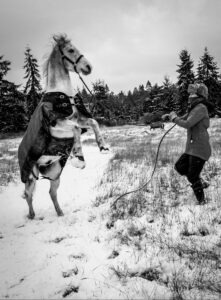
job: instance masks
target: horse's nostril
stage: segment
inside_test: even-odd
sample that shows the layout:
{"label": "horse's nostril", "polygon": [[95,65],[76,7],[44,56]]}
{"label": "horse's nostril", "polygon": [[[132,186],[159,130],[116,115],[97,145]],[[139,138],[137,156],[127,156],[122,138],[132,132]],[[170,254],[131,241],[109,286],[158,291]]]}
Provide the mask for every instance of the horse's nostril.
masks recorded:
{"label": "horse's nostril", "polygon": [[87,69],[88,73],[91,73],[91,66],[89,65],[87,65]]}
{"label": "horse's nostril", "polygon": [[84,161],[85,161],[83,156],[75,156],[79,159],[77,160]]}

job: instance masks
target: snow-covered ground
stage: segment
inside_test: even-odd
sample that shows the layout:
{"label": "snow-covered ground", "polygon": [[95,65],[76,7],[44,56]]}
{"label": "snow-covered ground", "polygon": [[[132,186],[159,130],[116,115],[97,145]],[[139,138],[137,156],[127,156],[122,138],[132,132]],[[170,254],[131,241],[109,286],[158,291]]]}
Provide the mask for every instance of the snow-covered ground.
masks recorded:
{"label": "snow-covered ground", "polygon": [[84,170],[74,169],[69,161],[61,176],[61,185],[58,192],[59,202],[65,214],[63,218],[58,218],[56,214],[48,193],[49,185],[48,180],[40,180],[37,184],[34,200],[34,206],[36,213],[36,219],[32,221],[27,219],[28,206],[21,196],[23,191],[23,184],[12,184],[3,191],[0,195],[1,200],[0,221],[1,240],[0,255],[0,298],[61,298],[70,284],[79,288],[76,298],[83,297],[92,297],[102,284],[106,285],[105,278],[105,272],[96,277],[97,269],[102,267],[109,253],[108,249],[103,248],[98,239],[101,224],[94,217],[92,203],[95,192],[94,187],[98,177],[102,176],[111,154],[102,155],[96,147],[85,146],[84,150],[87,166]]}
{"label": "snow-covered ground", "polygon": [[[101,154],[97,147],[84,145],[84,154],[87,165],[84,170],[74,169],[69,160],[61,176],[61,183],[58,193],[59,202],[65,217],[57,217],[52,202],[48,193],[50,183],[46,180],[38,180],[33,202],[36,215],[35,221],[27,218],[28,208],[26,201],[22,198],[23,184],[11,184],[2,191],[0,195],[1,206],[0,215],[0,298],[27,299],[58,299],[63,297],[81,299],[105,299],[109,298],[124,299],[138,296],[143,299],[142,290],[137,290],[136,280],[132,280],[134,285],[128,284],[123,285],[111,271],[112,263],[111,255],[113,251],[107,240],[108,232],[106,221],[100,218],[100,212],[92,205],[96,195],[96,184],[102,176],[113,153]],[[150,283],[149,292],[154,293],[155,285]]]}
{"label": "snow-covered ground", "polygon": [[[172,299],[172,289],[178,295],[188,288],[187,278],[198,278],[198,264],[191,260],[191,250],[194,255],[199,254],[204,264],[199,272],[209,272],[206,258],[219,264],[219,255],[214,256],[213,248],[220,253],[220,215],[219,194],[204,207],[196,206],[192,194],[185,181],[170,182],[170,166],[162,166],[153,184],[153,192],[145,192],[146,202],[153,198],[157,206],[155,210],[145,212],[141,217],[137,216],[122,220],[117,220],[112,228],[106,227],[111,211],[109,198],[103,203],[102,195],[108,194],[107,187],[118,176],[116,168],[111,174],[107,172],[109,162],[114,157],[114,150],[102,155],[94,143],[87,143],[82,146],[87,166],[84,170],[75,169],[69,160],[62,174],[58,195],[59,203],[64,213],[64,217],[57,217],[48,192],[50,183],[46,180],[38,180],[33,202],[36,215],[34,220],[27,219],[28,207],[22,196],[24,186],[20,182],[11,184],[0,191],[0,298],[21,299],[59,299],[63,298],[78,299]],[[132,144],[139,140],[145,139],[152,144],[157,144],[164,131],[152,131],[139,127],[124,127],[120,128],[103,129],[103,133],[106,140],[112,136],[121,139],[131,139]],[[119,183],[119,188],[130,190],[132,186],[125,186],[129,181],[122,176],[132,170],[134,175],[143,175],[138,167],[131,164],[119,171],[123,178]],[[176,193],[166,184],[168,181],[173,187],[177,185],[185,191],[179,190],[178,201],[167,209],[167,204]],[[179,128],[176,128],[171,136],[172,139],[183,136]],[[205,299],[195,290],[197,283],[187,295],[198,295],[198,299]],[[219,299],[217,293],[205,294],[201,295],[209,295],[206,299]],[[156,190],[162,177],[166,183],[162,185],[160,193]],[[148,178],[152,167],[147,168],[145,160],[141,170],[147,169]],[[211,162],[209,169],[211,174],[217,171]],[[199,248],[191,248],[195,240],[199,244]],[[212,186],[209,191],[210,195],[215,195]],[[172,148],[172,142],[168,136],[169,148]],[[217,176],[213,184],[221,182]],[[101,204],[95,204],[96,200],[101,198]],[[135,177],[131,180],[137,185]],[[177,174],[175,180],[181,180]],[[93,138],[90,133],[87,138]],[[218,279],[218,273],[213,276]],[[164,151],[162,158],[167,155]],[[108,178],[109,174],[115,178]]]}

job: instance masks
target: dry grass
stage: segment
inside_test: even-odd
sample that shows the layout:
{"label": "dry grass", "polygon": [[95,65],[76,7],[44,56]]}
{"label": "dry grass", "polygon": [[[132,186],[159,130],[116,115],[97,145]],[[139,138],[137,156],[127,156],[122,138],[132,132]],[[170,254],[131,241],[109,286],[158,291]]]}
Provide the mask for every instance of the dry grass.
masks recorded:
{"label": "dry grass", "polygon": [[[197,205],[189,183],[174,170],[174,163],[183,152],[185,143],[185,131],[179,128],[174,129],[165,139],[160,150],[159,160],[152,182],[144,189],[121,198],[117,202],[115,206],[110,206],[118,196],[126,192],[135,190],[149,180],[154,163],[158,144],[164,131],[153,132],[146,134],[141,129],[134,127],[114,128],[114,135],[110,130],[108,138],[115,154],[110,163],[103,177],[97,186],[98,194],[95,202],[97,206],[109,201],[110,208],[108,212],[111,235],[111,239],[129,249],[133,249],[133,255],[141,260],[148,257],[147,253],[155,252],[155,259],[163,260],[167,265],[169,270],[152,268],[150,274],[157,274],[156,281],[170,290],[173,299],[218,299],[221,295],[221,208],[220,197],[221,173],[220,154],[221,150],[220,131],[221,120],[212,120],[211,135],[211,142],[213,150],[213,157],[206,163],[203,173],[203,177],[210,180],[210,186],[206,191],[206,196],[210,202],[204,206]],[[130,270],[130,260],[121,266],[113,267],[112,271],[117,277],[125,279],[141,274]],[[131,223],[143,223],[142,228],[131,227]],[[117,229],[120,220],[122,227]],[[141,221],[144,217],[146,222]]]}
{"label": "dry grass", "polygon": [[[102,178],[97,184],[97,195],[94,204],[101,212],[104,222],[109,221],[107,240],[109,250],[114,249],[119,255],[113,257],[113,266],[109,269],[118,279],[123,280],[124,284],[133,277],[143,280],[155,282],[160,287],[171,293],[171,299],[219,299],[221,295],[221,206],[220,198],[221,192],[221,165],[220,160],[221,148],[220,136],[221,120],[213,120],[210,132],[213,155],[206,164],[202,175],[210,181],[210,186],[206,191],[206,196],[209,200],[208,204],[201,206],[196,205],[194,196],[186,179],[178,175],[174,169],[174,163],[183,152],[185,141],[185,130],[176,127],[165,139],[161,147],[156,171],[150,184],[138,192],[130,194],[119,199],[114,207],[111,205],[117,197],[126,192],[135,190],[146,183],[150,178],[154,163],[158,144],[164,131],[158,129],[149,133],[141,127],[131,126],[116,127],[105,129],[105,138],[110,145],[114,154]],[[15,179],[18,174],[17,154],[16,149],[18,142],[8,140],[0,143],[0,169],[1,173],[0,184],[4,185]],[[63,298],[78,291],[78,287],[71,286],[68,290],[64,291]],[[95,143],[88,139],[83,144]],[[126,259],[120,254],[124,251],[127,255]],[[169,129],[169,123],[165,129]],[[140,265],[135,269],[134,265]]]}
{"label": "dry grass", "polygon": [[18,143],[16,140],[10,139],[0,140],[0,187],[8,185],[11,182],[16,182],[19,177],[19,169],[17,155],[17,151]]}

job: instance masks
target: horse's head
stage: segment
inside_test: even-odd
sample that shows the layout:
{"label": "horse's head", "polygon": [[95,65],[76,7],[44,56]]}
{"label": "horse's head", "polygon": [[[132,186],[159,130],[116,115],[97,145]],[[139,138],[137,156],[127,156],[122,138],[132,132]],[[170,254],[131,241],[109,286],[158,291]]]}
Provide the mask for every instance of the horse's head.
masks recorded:
{"label": "horse's head", "polygon": [[80,73],[86,75],[90,74],[92,70],[92,66],[91,65],[88,61],[80,52],[71,42],[67,37],[66,35],[54,35],[53,38],[56,43],[55,48],[56,46],[61,56],[61,58],[66,69],[73,72]]}

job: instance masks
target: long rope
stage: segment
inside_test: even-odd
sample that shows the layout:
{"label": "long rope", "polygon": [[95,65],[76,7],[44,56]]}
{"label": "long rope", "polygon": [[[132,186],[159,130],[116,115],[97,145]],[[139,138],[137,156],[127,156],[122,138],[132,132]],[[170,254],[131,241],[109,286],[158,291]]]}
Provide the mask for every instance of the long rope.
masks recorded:
{"label": "long rope", "polygon": [[[125,196],[126,196],[132,193],[135,193],[143,189],[152,181],[157,165],[159,153],[160,147],[165,137],[176,125],[175,123],[174,125],[165,132],[160,141],[158,145],[155,161],[152,173],[150,178],[146,183],[134,190],[127,192],[126,192],[122,194],[114,200],[114,201],[111,205],[111,207],[115,207],[116,204],[118,200],[119,200]],[[94,96],[85,82],[78,72],[77,73],[80,79],[84,85],[91,95],[93,100],[93,97],[95,100],[95,96]],[[215,111],[218,112],[219,115],[221,115],[221,113],[216,107]]]}
{"label": "long rope", "polygon": [[[89,104],[89,108],[91,112],[92,114],[95,106],[95,103],[96,99],[94,95],[91,91],[86,83],[80,75],[79,72],[75,72],[78,74],[79,78],[82,82],[85,87],[92,97]],[[91,109],[90,105],[93,100],[94,104],[92,108]]]}
{"label": "long rope", "polygon": [[128,192],[126,192],[122,194],[114,200],[114,201],[111,205],[112,208],[114,208],[118,200],[125,196],[130,194],[133,193],[137,192],[143,189],[150,183],[153,178],[157,165],[159,153],[160,147],[162,143],[162,142],[167,134],[177,125],[175,124],[169,128],[164,134],[161,139],[158,145],[155,161],[153,169],[151,175],[150,179],[144,184],[136,189]]}
{"label": "long rope", "polygon": [[[160,147],[162,142],[167,134],[177,125],[175,124],[165,132],[160,141],[158,145],[157,153],[156,156],[153,170],[150,178],[145,184],[140,187],[136,189],[125,193],[120,195],[119,197],[115,199],[113,203],[112,202],[111,207],[115,207],[116,204],[118,200],[127,195],[132,194],[130,193],[135,193],[145,188],[151,181],[154,175],[157,165],[158,158],[159,154]],[[92,96],[92,100],[94,98],[95,100],[95,96],[94,96],[85,82],[78,72],[77,73],[80,79],[86,88]]]}

